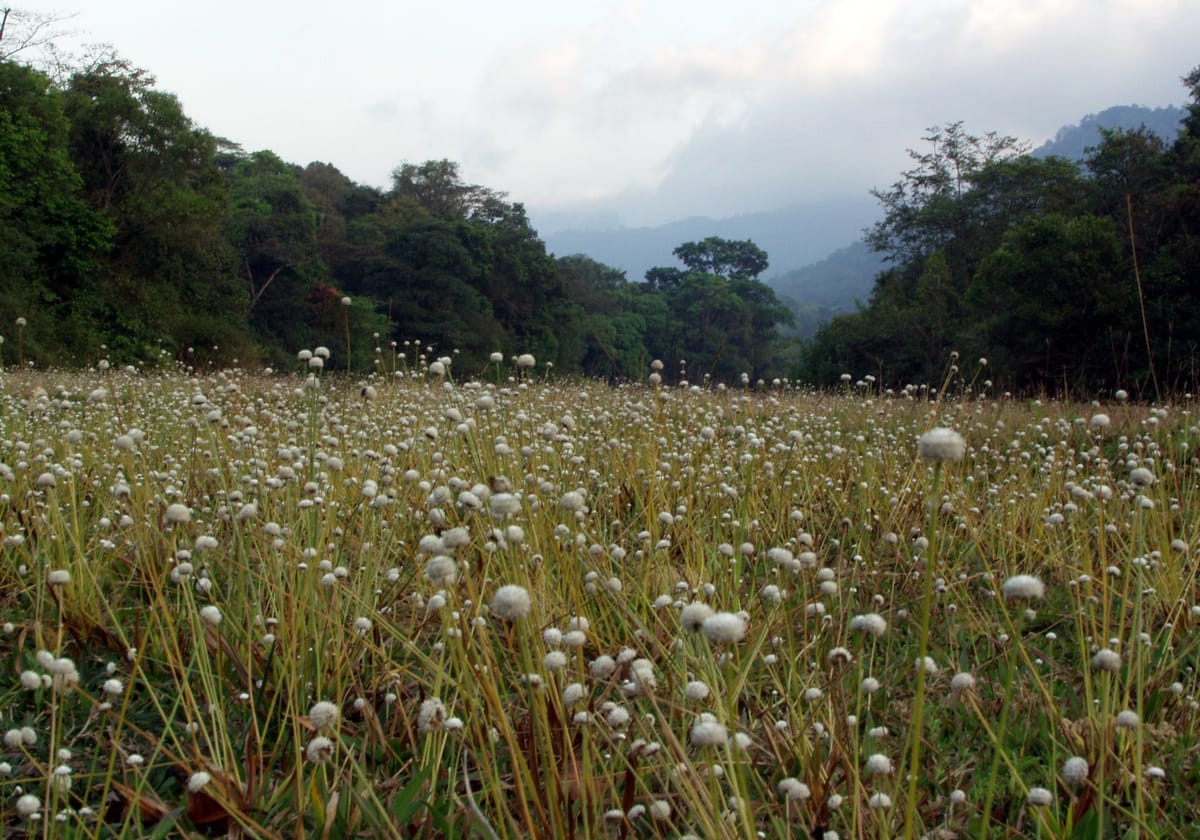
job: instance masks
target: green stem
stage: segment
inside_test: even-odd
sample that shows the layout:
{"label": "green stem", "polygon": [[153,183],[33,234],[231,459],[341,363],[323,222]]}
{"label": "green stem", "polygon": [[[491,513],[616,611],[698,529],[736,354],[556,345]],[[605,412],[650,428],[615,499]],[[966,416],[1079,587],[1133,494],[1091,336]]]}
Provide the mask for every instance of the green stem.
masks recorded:
{"label": "green stem", "polygon": [[931,539],[927,551],[921,606],[920,626],[916,667],[916,690],[910,736],[910,759],[908,792],[905,811],[905,837],[915,837],[916,804],[918,781],[923,740],[923,715],[926,696],[925,660],[928,655],[933,583],[938,545],[937,517],[939,512],[939,505],[942,470],[942,463],[938,462],[935,467],[931,499],[930,522]]}

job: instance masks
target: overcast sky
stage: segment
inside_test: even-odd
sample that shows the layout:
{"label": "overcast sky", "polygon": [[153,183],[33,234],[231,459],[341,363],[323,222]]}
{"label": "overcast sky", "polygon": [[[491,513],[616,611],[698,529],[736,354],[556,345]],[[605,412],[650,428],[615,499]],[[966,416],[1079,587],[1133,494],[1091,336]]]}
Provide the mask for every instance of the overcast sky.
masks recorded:
{"label": "overcast sky", "polygon": [[724,216],[832,196],[857,195],[894,181],[927,127],[963,119],[971,132],[1000,131],[1040,144],[1064,124],[1116,104],[1177,105],[1187,100],[1180,78],[1200,62],[1200,1],[1177,0],[749,0],[738,5],[727,0],[384,2],[106,0],[14,1],[19,9],[68,15],[79,40],[108,43],[179,97],[193,121],[252,150],[267,148],[293,162],[328,161],[359,182],[385,187],[399,163],[446,157],[460,162],[465,179],[504,191],[547,223],[562,211],[591,211],[612,224],[650,225],[689,215]]}

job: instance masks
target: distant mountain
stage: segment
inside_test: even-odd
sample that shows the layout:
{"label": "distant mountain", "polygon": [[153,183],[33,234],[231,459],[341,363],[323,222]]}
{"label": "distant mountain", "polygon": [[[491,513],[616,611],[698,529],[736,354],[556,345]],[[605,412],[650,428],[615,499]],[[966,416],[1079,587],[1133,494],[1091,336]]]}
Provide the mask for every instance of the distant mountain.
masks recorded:
{"label": "distant mountain", "polygon": [[860,197],[799,204],[781,209],[718,219],[693,217],[649,228],[614,228],[603,230],[565,230],[542,235],[548,251],[557,256],[584,254],[610,266],[624,270],[629,281],[640,282],[650,267],[680,265],[671,252],[680,244],[716,236],[733,240],[751,240],[768,253],[771,272],[784,272],[812,263],[829,255],[832,249],[861,236],[863,230],[879,218],[878,203],[867,194]]}
{"label": "distant mountain", "polygon": [[[549,252],[557,256],[582,254],[624,271],[629,281],[640,282],[650,267],[679,265],[671,251],[682,243],[716,236],[736,240],[750,239],[769,254],[770,267],[766,281],[797,316],[795,334],[806,337],[835,314],[854,310],[856,301],[866,301],[885,263],[860,240],[863,230],[880,218],[878,203],[867,194],[860,197],[800,203],[781,209],[723,218],[691,217],[655,227],[627,228],[612,225],[613,216],[601,213],[586,215],[552,214],[534,221],[553,232],[541,234]],[[1187,111],[1180,107],[1115,106],[1059,129],[1055,137],[1031,152],[1038,157],[1056,155],[1082,162],[1088,148],[1099,145],[1102,130],[1147,128],[1170,143],[1178,133]],[[560,224],[574,224],[574,229],[552,230]]]}
{"label": "distant mountain", "polygon": [[1089,148],[1098,146],[1101,140],[1101,130],[1123,129],[1131,131],[1143,126],[1167,142],[1172,142],[1179,133],[1186,111],[1182,108],[1172,106],[1153,108],[1136,105],[1111,107],[1099,113],[1085,116],[1078,125],[1063,126],[1053,138],[1033,151],[1032,155],[1036,157],[1060,156],[1075,161],[1085,160]]}
{"label": "distant mountain", "polygon": [[837,250],[819,262],[774,277],[766,280],[797,318],[793,334],[803,338],[812,335],[819,326],[840,312],[854,311],[857,301],[866,303],[874,285],[875,277],[885,268],[881,255],[873,251],[861,240]]}

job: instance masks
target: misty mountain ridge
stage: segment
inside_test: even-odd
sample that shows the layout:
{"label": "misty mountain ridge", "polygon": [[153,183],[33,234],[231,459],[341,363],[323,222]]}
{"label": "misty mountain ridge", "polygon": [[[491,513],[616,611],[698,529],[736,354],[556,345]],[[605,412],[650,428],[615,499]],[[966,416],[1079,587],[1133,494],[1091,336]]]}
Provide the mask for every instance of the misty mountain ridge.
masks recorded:
{"label": "misty mountain ridge", "polygon": [[1102,130],[1117,130],[1132,131],[1144,127],[1167,143],[1173,142],[1178,135],[1187,112],[1184,108],[1171,106],[1153,108],[1139,105],[1122,105],[1108,108],[1097,114],[1086,115],[1078,124],[1064,126],[1057,131],[1054,137],[1032,151],[1033,156],[1041,158],[1059,156],[1078,162],[1084,161],[1090,149],[1098,146],[1102,139]]}
{"label": "misty mountain ridge", "polygon": [[885,267],[883,256],[873,250],[864,242],[860,240],[837,250],[818,262],[774,276],[766,281],[795,316],[795,326],[788,334],[803,338],[811,336],[817,328],[839,313],[853,311],[860,301],[865,305],[872,291],[876,277]]}
{"label": "misty mountain ridge", "polygon": [[880,215],[877,202],[868,195],[801,203],[784,208],[723,218],[691,217],[653,227],[563,230],[543,235],[547,250],[557,256],[584,254],[604,264],[623,270],[630,282],[642,282],[647,270],[659,266],[679,266],[672,250],[682,244],[715,236],[731,240],[751,240],[768,253],[771,267],[767,273],[777,273],[816,262],[828,256],[834,247],[856,240]]}
{"label": "misty mountain ridge", "polygon": [[[671,251],[680,244],[715,236],[735,240],[750,239],[767,252],[771,265],[764,277],[797,319],[791,334],[806,338],[837,313],[853,311],[859,301],[865,303],[885,262],[861,240],[862,232],[881,216],[876,199],[866,196],[800,203],[781,209],[722,218],[692,217],[653,227],[626,228],[610,226],[612,217],[598,214],[582,223],[596,223],[596,229],[558,230],[543,237],[549,251],[559,256],[582,254],[624,271],[631,282],[640,282],[650,267],[678,265]],[[1123,105],[1085,116],[1078,124],[1062,126],[1055,135],[1030,153],[1036,157],[1061,156],[1081,163],[1087,157],[1087,150],[1100,144],[1103,130],[1135,130],[1143,126],[1169,143],[1177,136],[1186,113],[1184,108]]]}

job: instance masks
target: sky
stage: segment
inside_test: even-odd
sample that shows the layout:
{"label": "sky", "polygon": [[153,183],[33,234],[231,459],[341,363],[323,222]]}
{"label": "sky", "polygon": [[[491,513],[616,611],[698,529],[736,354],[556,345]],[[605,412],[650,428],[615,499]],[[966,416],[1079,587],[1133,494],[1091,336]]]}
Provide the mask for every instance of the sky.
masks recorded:
{"label": "sky", "polygon": [[868,192],[896,181],[928,127],[961,120],[972,134],[995,131],[1040,144],[1062,126],[1115,104],[1180,105],[1188,99],[1180,79],[1200,62],[1200,1],[1170,0],[748,0],[528,0],[443,2],[158,0],[14,0],[19,10],[62,15],[63,44],[108,43],[123,57],[156,75],[159,88],[176,94],[195,123],[250,150],[269,149],[293,163],[330,162],[357,182],[385,187],[398,164],[444,158],[458,161],[465,180],[502,191],[525,205],[539,230],[565,226],[644,226],[689,216],[723,217]]}

